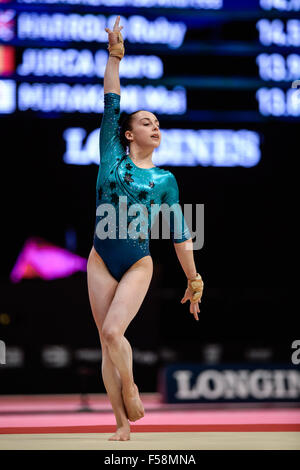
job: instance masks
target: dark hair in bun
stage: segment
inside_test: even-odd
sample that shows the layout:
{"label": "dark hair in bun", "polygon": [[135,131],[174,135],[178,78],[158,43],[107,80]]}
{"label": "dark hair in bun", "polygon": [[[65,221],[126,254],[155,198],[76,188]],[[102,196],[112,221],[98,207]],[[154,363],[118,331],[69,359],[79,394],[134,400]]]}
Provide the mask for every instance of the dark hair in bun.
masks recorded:
{"label": "dark hair in bun", "polygon": [[122,112],[119,119],[119,130],[121,143],[123,147],[126,154],[128,153],[127,151],[127,147],[129,148],[130,141],[126,138],[125,133],[127,130],[132,131],[132,118],[135,113],[139,112],[140,111],[136,111],[128,115],[126,112]]}

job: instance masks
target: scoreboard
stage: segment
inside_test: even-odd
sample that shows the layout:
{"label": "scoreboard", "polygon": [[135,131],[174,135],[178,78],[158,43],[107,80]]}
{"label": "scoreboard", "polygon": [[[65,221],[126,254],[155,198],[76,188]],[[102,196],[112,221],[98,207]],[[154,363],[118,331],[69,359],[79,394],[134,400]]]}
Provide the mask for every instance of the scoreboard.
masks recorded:
{"label": "scoreboard", "polygon": [[[300,0],[256,0],[241,2],[230,0],[34,0],[2,1],[0,3],[0,120],[2,129],[14,125],[12,117],[18,120],[43,121],[45,128],[49,129],[49,119],[56,122],[61,130],[52,137],[65,148],[58,157],[67,165],[97,164],[99,160],[98,147],[99,117],[103,111],[103,77],[108,56],[106,27],[112,28],[116,15],[120,14],[126,53],[120,64],[121,96],[121,109],[129,113],[139,109],[146,109],[158,114],[164,125],[162,129],[162,145],[155,151],[154,161],[157,165],[188,166],[255,167],[264,157],[261,146],[264,137],[262,124],[269,120],[298,122],[300,114],[300,15]],[[95,126],[91,128],[91,118],[94,118]],[[35,145],[42,145],[35,136]]]}
{"label": "scoreboard", "polygon": [[[90,212],[92,221],[96,175],[99,162],[99,131],[104,103],[103,79],[108,56],[106,27],[112,29],[115,19],[119,14],[125,45],[125,55],[120,64],[121,110],[130,113],[140,109],[146,109],[157,114],[161,123],[162,141],[153,154],[154,164],[180,170],[180,188],[195,202],[202,202],[212,194],[213,187],[218,198],[218,181],[237,184],[250,201],[251,193],[246,195],[246,182],[256,186],[276,168],[282,172],[289,164],[298,146],[300,107],[300,0],[249,0],[242,2],[225,0],[0,0],[0,124],[1,142],[6,144],[4,162],[11,166],[14,179],[31,215],[26,218],[26,232],[18,239],[23,240],[33,233],[40,235],[39,224],[48,219],[40,219],[40,200],[47,207],[58,224],[52,224],[49,233],[78,224],[85,225],[73,208],[75,200],[81,207],[81,214]],[[201,176],[201,188],[207,191],[195,193],[197,175]],[[239,193],[232,186],[235,199]],[[14,168],[23,169],[16,174]]]}

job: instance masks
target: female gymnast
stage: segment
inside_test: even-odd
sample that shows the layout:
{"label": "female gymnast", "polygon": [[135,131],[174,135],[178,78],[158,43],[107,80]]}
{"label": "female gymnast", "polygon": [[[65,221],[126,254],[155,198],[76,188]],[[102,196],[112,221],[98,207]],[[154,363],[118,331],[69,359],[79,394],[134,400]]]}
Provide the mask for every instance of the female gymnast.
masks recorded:
{"label": "female gymnast", "polygon": [[[145,110],[140,110],[128,116],[120,127],[120,93],[119,64],[125,52],[121,30],[124,26],[119,26],[120,16],[117,16],[113,29],[105,28],[108,35],[109,56],[104,75],[104,110],[100,131],[100,163],[96,187],[96,219],[93,246],[88,258],[87,271],[88,290],[92,313],[99,333],[102,351],[102,377],[116,420],[117,428],[115,434],[108,439],[123,441],[130,439],[130,421],[136,421],[144,416],[144,409],[133,377],[132,362],[132,349],[124,334],[128,326],[139,310],[149,287],[153,272],[153,263],[149,248],[149,239],[144,231],[137,237],[118,237],[120,230],[129,230],[130,218],[127,214],[127,204],[142,204],[150,213],[152,204],[168,204],[179,203],[177,181],[172,173],[152,164],[152,151],[160,145],[161,133],[157,117],[152,113]],[[182,229],[180,237],[175,237],[173,218],[169,225],[176,253],[187,278],[187,287],[181,302],[190,301],[190,312],[198,321],[199,305],[203,290],[203,282],[195,267],[192,245],[191,235],[181,212]],[[111,218],[113,225],[116,229],[117,237],[105,238],[101,237],[100,228],[104,215],[100,210],[104,207],[113,206],[117,215],[115,219]],[[119,222],[120,211],[125,211],[127,218],[125,225]],[[129,146],[129,155],[125,152]]]}

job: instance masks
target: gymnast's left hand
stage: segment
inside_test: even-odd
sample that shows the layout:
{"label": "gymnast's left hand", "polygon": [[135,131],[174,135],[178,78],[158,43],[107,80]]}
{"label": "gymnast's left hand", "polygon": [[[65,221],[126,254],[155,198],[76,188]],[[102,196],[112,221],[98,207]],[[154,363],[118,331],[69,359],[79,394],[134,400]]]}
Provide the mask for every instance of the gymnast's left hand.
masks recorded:
{"label": "gymnast's left hand", "polygon": [[181,302],[182,304],[186,302],[188,300],[190,300],[190,313],[194,315],[194,318],[199,322],[198,313],[200,313],[199,302],[201,302],[201,298],[195,302],[191,299],[193,299],[193,292],[191,288],[189,287],[187,287],[184,296],[181,300]]}

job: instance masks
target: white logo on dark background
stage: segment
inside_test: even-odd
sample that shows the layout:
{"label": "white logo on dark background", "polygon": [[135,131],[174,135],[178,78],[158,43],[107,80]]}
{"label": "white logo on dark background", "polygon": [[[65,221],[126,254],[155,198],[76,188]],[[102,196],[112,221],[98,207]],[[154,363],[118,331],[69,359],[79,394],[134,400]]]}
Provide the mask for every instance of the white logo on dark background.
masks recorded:
{"label": "white logo on dark background", "polygon": [[300,362],[300,340],[294,340],[291,346],[293,348],[291,349],[296,349],[296,351],[294,351],[291,357],[292,362],[294,365],[298,365]]}
{"label": "white logo on dark background", "polygon": [[0,364],[6,364],[6,347],[4,341],[0,340]]}

